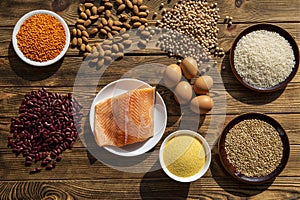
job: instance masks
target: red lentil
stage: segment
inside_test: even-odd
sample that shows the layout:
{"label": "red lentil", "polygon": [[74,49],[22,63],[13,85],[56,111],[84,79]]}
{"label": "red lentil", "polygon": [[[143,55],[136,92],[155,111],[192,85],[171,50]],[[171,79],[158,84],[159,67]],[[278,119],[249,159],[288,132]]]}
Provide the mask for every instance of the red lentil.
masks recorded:
{"label": "red lentil", "polygon": [[66,34],[63,26],[61,22],[53,16],[46,14],[36,14],[27,19],[22,25],[17,35],[17,40],[18,46],[21,51],[24,55],[26,57],[33,61],[42,62],[48,61],[53,59],[58,56],[63,49],[66,43]]}

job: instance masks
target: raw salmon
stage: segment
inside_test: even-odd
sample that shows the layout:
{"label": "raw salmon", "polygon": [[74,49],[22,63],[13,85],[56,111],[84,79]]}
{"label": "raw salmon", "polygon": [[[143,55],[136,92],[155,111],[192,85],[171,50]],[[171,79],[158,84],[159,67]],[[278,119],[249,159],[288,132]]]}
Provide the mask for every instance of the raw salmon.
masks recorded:
{"label": "raw salmon", "polygon": [[153,136],[154,132],[154,108],[155,92],[155,88],[144,88],[132,90],[123,94],[105,100],[99,103],[95,107],[95,119],[94,136],[96,141],[99,146],[106,146],[110,145],[120,147],[131,144],[144,141]]}

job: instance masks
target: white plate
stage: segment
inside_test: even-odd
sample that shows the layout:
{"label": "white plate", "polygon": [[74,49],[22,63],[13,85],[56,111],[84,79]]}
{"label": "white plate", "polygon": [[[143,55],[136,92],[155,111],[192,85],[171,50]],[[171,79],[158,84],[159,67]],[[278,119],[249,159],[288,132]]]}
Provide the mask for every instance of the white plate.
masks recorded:
{"label": "white plate", "polygon": [[[156,92],[156,99],[154,109],[154,135],[150,138],[144,142],[137,143],[125,146],[121,148],[113,146],[105,146],[104,148],[110,152],[117,155],[122,156],[135,156],[140,155],[150,150],[158,143],[162,136],[165,130],[167,122],[167,112],[165,104],[162,98],[158,92]],[[152,86],[142,81],[135,79],[121,79],[111,83],[106,86],[98,93],[93,102],[90,109],[90,124],[92,132],[94,133],[94,125],[95,105],[100,102],[108,98],[114,97],[124,93],[128,91],[140,88],[148,88]]]}
{"label": "white plate", "polygon": [[[47,10],[35,10],[26,14],[22,17],[19,20],[15,26],[13,32],[12,37],[12,41],[13,47],[16,53],[22,60],[28,64],[39,67],[46,66],[53,64],[59,60],[64,56],[68,49],[70,42],[70,32],[68,26],[61,16],[51,11]],[[56,57],[54,59],[43,62],[38,62],[31,60],[25,56],[24,55],[20,49],[18,48],[17,39],[16,35],[17,35],[19,31],[21,26],[25,21],[27,19],[32,16],[38,14],[47,14],[53,16],[63,25],[66,35],[66,42],[64,47],[60,54]],[[52,35],[48,36],[51,37],[51,36]]]}

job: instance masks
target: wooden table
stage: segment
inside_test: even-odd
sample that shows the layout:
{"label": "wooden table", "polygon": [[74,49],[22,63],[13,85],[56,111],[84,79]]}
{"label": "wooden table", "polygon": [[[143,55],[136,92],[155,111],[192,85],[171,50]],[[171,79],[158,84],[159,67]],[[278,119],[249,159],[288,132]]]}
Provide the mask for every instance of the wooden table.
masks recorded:
{"label": "wooden table", "polygon": [[[225,94],[226,100],[226,109],[216,115],[223,115],[225,120],[221,127],[240,114],[248,112],[262,112],[276,119],[287,132],[290,143],[290,156],[287,166],[283,171],[273,182],[255,186],[239,183],[229,176],[222,167],[218,157],[216,145],[212,147],[212,162],[210,168],[203,178],[195,182],[188,184],[175,182],[166,176],[162,170],[139,173],[124,172],[111,168],[94,158],[85,147],[80,139],[75,143],[74,148],[63,153],[63,159],[53,171],[44,170],[40,173],[29,175],[29,169],[23,165],[24,160],[21,156],[16,157],[7,146],[11,117],[18,115],[18,108],[25,93],[45,87],[52,91],[64,93],[72,92],[76,75],[82,62],[82,57],[78,54],[78,50],[70,48],[63,60],[51,67],[35,68],[24,64],[16,55],[12,47],[11,38],[13,28],[18,19],[27,12],[36,9],[45,9],[54,10],[64,18],[72,29],[74,26],[77,15],[78,0],[59,0],[45,1],[29,0],[25,1],[15,0],[1,0],[0,5],[0,48],[0,119],[0,199],[146,199],[161,198],[181,199],[300,199],[300,193],[300,122],[300,71],[284,90],[269,94],[262,95],[251,91],[240,85],[231,72],[228,57],[230,47],[238,33],[251,25],[262,22],[266,22],[278,25],[287,30],[296,40],[300,45],[300,0],[239,0],[242,4],[238,8],[233,0],[221,0],[217,2],[222,20],[227,14],[233,17],[234,24],[230,29],[220,20],[219,44],[227,51],[226,56],[218,61],[217,69],[225,87],[223,91],[217,91],[213,93],[215,99]],[[149,63],[159,63],[167,65],[173,63],[175,59],[169,58],[165,53],[155,50],[147,49],[142,51],[127,54],[123,59],[116,61],[107,69],[97,85],[97,91],[112,81],[119,79],[124,73],[139,65]],[[178,127],[180,113],[170,92],[162,90],[161,94],[166,102],[169,116],[164,138]],[[205,134],[213,114],[208,114],[199,126],[198,132]],[[149,6],[151,11],[158,10],[161,1],[149,0],[144,3]],[[85,128],[82,134],[90,134],[89,123],[85,115],[82,123]],[[81,99],[95,96],[95,91],[82,91]],[[172,7],[176,0],[164,1],[166,7]],[[159,149],[161,142],[155,147],[154,152]],[[84,107],[83,111],[88,112],[89,107]]]}

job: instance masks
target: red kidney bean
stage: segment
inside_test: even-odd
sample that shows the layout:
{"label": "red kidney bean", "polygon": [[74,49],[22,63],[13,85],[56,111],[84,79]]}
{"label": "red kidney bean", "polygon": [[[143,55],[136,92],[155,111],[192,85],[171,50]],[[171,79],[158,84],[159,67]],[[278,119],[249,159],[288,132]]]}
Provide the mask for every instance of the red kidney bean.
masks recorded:
{"label": "red kidney bean", "polygon": [[42,170],[40,167],[36,167],[35,169],[38,173],[39,172]]}
{"label": "red kidney bean", "polygon": [[31,169],[29,173],[32,174],[36,173],[37,172],[36,168],[32,169]]}
{"label": "red kidney bean", "polygon": [[48,161],[42,161],[41,164],[42,167],[45,167],[48,163]]}
{"label": "red kidney bean", "polygon": [[40,160],[40,157],[38,153],[35,155],[35,160],[36,162]]}
{"label": "red kidney bean", "polygon": [[32,161],[26,161],[25,164],[25,166],[30,166],[32,163]]}
{"label": "red kidney bean", "polygon": [[[62,158],[57,156],[65,150],[72,147],[78,136],[78,132],[81,128],[80,122],[83,115],[80,111],[82,107],[75,98],[73,98],[71,93],[65,95],[49,92],[44,88],[43,88],[38,91],[32,91],[26,94],[19,109],[19,116],[11,119],[10,131],[12,135],[8,136],[8,147],[12,148],[13,152],[17,154],[22,154],[25,158],[25,165],[32,165],[28,163],[40,161],[42,166],[47,166],[52,159],[48,156],[50,152],[52,152],[50,156],[59,160]],[[30,173],[41,170],[35,169],[30,171]],[[51,169],[56,165],[52,164]]]}
{"label": "red kidney bean", "polygon": [[46,170],[50,170],[54,167],[50,164],[46,166]]}
{"label": "red kidney bean", "polygon": [[26,161],[32,161],[33,160],[32,157],[28,156],[26,157]]}
{"label": "red kidney bean", "polygon": [[61,152],[61,149],[59,147],[57,150],[57,154],[58,156]]}
{"label": "red kidney bean", "polygon": [[56,161],[59,162],[62,160],[62,156],[57,156]]}
{"label": "red kidney bean", "polygon": [[56,156],[57,155],[53,152],[51,152],[50,156],[51,158],[55,158]]}

